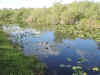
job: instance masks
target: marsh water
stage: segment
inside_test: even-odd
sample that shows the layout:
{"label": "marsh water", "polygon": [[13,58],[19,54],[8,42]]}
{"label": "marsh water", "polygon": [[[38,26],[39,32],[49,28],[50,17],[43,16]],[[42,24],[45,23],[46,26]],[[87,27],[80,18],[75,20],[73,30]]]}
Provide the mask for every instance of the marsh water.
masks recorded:
{"label": "marsh water", "polygon": [[13,27],[12,26],[10,27],[3,27],[4,31],[9,33],[11,41],[12,41],[14,45],[19,44],[25,56],[31,56],[36,55],[38,59],[42,62],[47,65],[47,68],[45,72],[45,75],[72,75],[72,74],[74,71],[72,69],[73,66],[78,66],[76,65],[80,64],[78,60],[81,58],[85,59],[87,61],[82,62],[81,65],[85,73],[86,71],[88,75],[96,75],[100,74],[100,71],[96,72],[97,71],[92,71],[91,68],[96,67],[100,68],[100,56],[99,41],[98,43],[95,39],[87,38],[84,39],[79,37],[75,37],[74,39],[70,38],[65,35],[62,35],[63,33],[58,32],[52,29],[53,30],[47,29],[43,29],[43,30],[31,28],[21,28],[17,26]]}

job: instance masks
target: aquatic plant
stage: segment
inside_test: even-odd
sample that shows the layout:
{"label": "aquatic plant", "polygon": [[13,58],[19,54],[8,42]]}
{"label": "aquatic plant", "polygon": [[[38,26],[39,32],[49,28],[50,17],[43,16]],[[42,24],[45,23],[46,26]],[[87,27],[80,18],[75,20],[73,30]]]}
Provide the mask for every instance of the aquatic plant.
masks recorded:
{"label": "aquatic plant", "polygon": [[71,58],[67,58],[67,61],[72,62],[72,59]]}
{"label": "aquatic plant", "polygon": [[82,58],[82,57],[78,59],[77,62],[78,63],[83,63],[89,61],[85,58]]}
{"label": "aquatic plant", "polygon": [[[61,64],[59,66],[62,68],[66,68],[64,67],[71,68],[73,69],[71,70],[75,71],[71,74],[73,75],[88,75],[86,74],[88,73],[84,72],[83,67],[81,63],[83,63],[87,61],[87,59],[80,57],[79,59],[78,57],[77,64],[76,66]],[[67,58],[67,61],[72,62],[74,61],[70,58]],[[96,71],[99,69],[97,67],[93,69]]]}
{"label": "aquatic plant", "polygon": [[74,71],[72,75],[87,75],[87,73],[82,70],[84,69],[80,66],[73,66],[72,69]]}
{"label": "aquatic plant", "polygon": [[98,72],[99,70],[99,68],[97,67],[93,67],[91,70]]}
{"label": "aquatic plant", "polygon": [[66,66],[63,64],[58,65],[62,68],[64,68]]}

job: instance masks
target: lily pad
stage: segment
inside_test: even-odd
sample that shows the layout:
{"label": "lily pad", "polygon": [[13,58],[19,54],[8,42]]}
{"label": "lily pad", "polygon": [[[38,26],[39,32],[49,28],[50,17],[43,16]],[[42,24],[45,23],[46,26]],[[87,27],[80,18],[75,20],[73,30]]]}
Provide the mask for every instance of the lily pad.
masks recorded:
{"label": "lily pad", "polygon": [[73,66],[72,69],[75,70],[81,70],[83,68],[80,66]]}
{"label": "lily pad", "polygon": [[64,68],[66,66],[63,64],[58,65],[62,68]]}
{"label": "lily pad", "polygon": [[77,62],[78,63],[83,63],[89,60],[86,59],[84,58],[79,58]]}
{"label": "lily pad", "polygon": [[67,61],[72,62],[72,59],[71,58],[67,58]]}
{"label": "lily pad", "polygon": [[87,73],[85,72],[83,72],[83,75],[87,75]]}
{"label": "lily pad", "polygon": [[99,68],[97,67],[93,67],[92,70],[95,71],[99,71]]}

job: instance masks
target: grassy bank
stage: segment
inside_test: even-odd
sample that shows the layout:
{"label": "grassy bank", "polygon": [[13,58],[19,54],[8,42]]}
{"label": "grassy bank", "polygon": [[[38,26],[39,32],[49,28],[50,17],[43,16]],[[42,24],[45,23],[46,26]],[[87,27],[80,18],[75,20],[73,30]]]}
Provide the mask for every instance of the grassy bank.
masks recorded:
{"label": "grassy bank", "polygon": [[43,69],[43,64],[40,63],[36,58],[37,57],[31,56],[33,57],[24,56],[24,54],[19,50],[17,49],[19,48],[14,48],[11,43],[8,39],[8,38],[7,34],[6,34],[0,30],[0,75],[42,75]]}

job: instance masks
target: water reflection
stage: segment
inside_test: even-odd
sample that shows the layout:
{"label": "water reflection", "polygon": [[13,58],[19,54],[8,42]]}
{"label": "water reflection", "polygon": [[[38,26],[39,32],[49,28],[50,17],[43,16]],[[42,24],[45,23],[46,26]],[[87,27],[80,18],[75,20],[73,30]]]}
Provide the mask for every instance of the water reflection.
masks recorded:
{"label": "water reflection", "polygon": [[[9,33],[11,37],[11,40],[15,43],[19,44],[23,49],[24,54],[28,56],[33,55],[37,55],[39,56],[41,61],[48,65],[48,73],[47,71],[46,75],[55,75],[53,74],[61,75],[65,75],[67,74],[72,75],[72,67],[68,68],[63,68],[63,69],[59,67],[60,64],[64,64],[73,66],[76,65],[77,65],[77,61],[80,57],[89,60],[84,63],[82,63],[84,68],[88,73],[89,75],[95,75],[91,73],[89,72],[88,72],[88,68],[90,68],[94,66],[96,66],[100,67],[98,62],[100,62],[100,52],[98,48],[96,47],[100,45],[94,40],[96,35],[93,35],[97,32],[88,32],[80,31],[79,33],[78,30],[74,30],[72,27],[70,31],[70,27],[68,30],[63,30],[63,32],[58,30],[51,31],[47,31],[41,32],[34,29],[28,28],[20,29],[22,28],[17,27],[17,30],[15,27],[15,29],[3,27],[3,29]],[[65,60],[69,58],[73,59],[72,60],[72,62],[70,62],[67,60]],[[76,33],[78,32],[78,34]],[[94,60],[95,58],[95,62]]]}
{"label": "water reflection", "polygon": [[59,55],[59,49],[56,47],[52,47],[54,46],[49,45],[49,48],[43,45],[43,43],[41,46],[41,42],[34,43],[32,42],[33,43],[28,44],[30,43],[26,43],[29,45],[25,46],[27,45],[24,45],[24,54],[27,55],[31,55],[35,54],[41,56],[41,55],[47,57],[50,55],[55,55],[55,56]]}
{"label": "water reflection", "polygon": [[[41,35],[44,35],[39,33],[41,32],[34,30],[36,29],[26,28],[23,29],[18,26],[8,26],[10,27],[3,26],[3,30],[6,32],[8,32],[11,38],[10,38],[14,44],[16,44],[20,45],[20,48],[21,46],[24,50],[24,54],[27,55],[35,55],[35,54],[40,56],[43,55],[41,56],[46,56],[47,57],[49,55],[59,55],[59,50],[57,46],[58,45],[56,45],[52,43],[51,44],[49,40],[45,40],[44,38],[44,40],[41,38],[45,37]],[[53,35],[51,34],[49,35],[47,36],[49,36]],[[48,39],[47,37],[46,39]]]}

